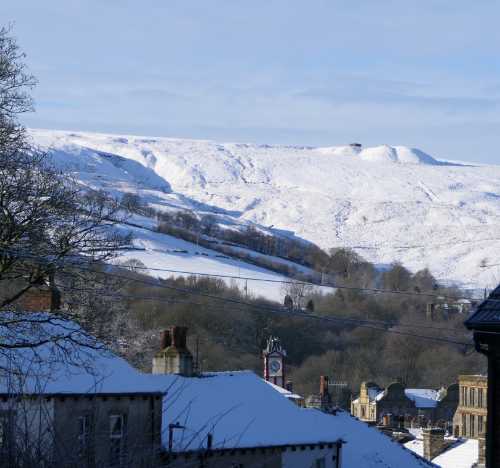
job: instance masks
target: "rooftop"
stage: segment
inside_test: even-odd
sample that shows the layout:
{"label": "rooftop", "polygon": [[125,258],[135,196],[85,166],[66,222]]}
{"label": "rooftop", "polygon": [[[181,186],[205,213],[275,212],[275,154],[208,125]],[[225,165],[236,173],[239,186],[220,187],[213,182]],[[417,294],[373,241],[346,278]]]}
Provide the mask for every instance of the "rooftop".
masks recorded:
{"label": "rooftop", "polygon": [[44,315],[40,313],[37,331],[48,336],[58,336],[69,331],[73,337],[81,337],[72,347],[69,359],[58,353],[60,344],[51,341],[35,349],[16,349],[0,355],[0,369],[15,369],[28,378],[21,380],[6,378],[0,379],[0,393],[75,394],[100,394],[117,395],[150,392],[163,394],[163,407],[162,440],[167,444],[169,423],[179,423],[183,428],[173,431],[173,448],[176,452],[197,450],[205,446],[209,432],[213,437],[213,448],[236,448],[327,443],[343,440],[343,468],[422,467],[431,465],[395,443],[377,430],[343,412],[331,415],[312,409],[300,408],[289,400],[282,390],[278,390],[250,371],[206,373],[196,377],[183,377],[170,374],[156,375],[141,373],[121,358],[99,347],[85,345],[96,345],[75,323],[59,320],[43,321]]}
{"label": "rooftop", "polygon": [[500,286],[498,286],[477,308],[473,315],[465,322],[466,328],[477,330],[487,330],[491,329],[496,330],[500,329]]}
{"label": "rooftop", "polygon": [[[442,468],[472,468],[478,459],[479,450],[478,441],[474,439],[459,439],[449,438],[446,440],[453,443],[442,453],[433,459],[432,462],[436,465]],[[423,440],[420,432],[415,440],[408,442],[404,444],[406,448],[423,457]]]}

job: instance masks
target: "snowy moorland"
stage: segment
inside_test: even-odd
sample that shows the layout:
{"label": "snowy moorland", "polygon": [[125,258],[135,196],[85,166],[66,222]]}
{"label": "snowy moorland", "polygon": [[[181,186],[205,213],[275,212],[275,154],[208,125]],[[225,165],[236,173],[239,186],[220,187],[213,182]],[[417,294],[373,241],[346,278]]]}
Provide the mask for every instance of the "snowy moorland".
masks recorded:
{"label": "snowy moorland", "polygon": [[[161,210],[189,209],[201,213],[215,213],[218,222],[233,230],[254,222],[265,230],[309,240],[326,249],[333,247],[350,247],[368,260],[381,265],[399,261],[414,271],[427,267],[442,281],[455,282],[470,289],[490,286],[500,279],[500,269],[481,267],[481,263],[500,264],[500,166],[483,166],[440,161],[419,150],[398,146],[359,147],[350,145],[321,148],[222,143],[210,141],[32,130],[31,135],[36,144],[49,151],[57,165],[88,186],[103,189],[118,195],[127,192],[137,193],[152,206]],[[151,254],[141,256],[141,260],[151,267],[156,261]],[[192,269],[203,268],[197,263]]]}

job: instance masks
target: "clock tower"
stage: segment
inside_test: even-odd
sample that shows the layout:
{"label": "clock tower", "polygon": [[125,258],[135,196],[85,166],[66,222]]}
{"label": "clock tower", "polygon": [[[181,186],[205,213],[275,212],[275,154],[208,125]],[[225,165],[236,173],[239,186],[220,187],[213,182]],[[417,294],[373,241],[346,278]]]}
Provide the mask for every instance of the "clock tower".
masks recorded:
{"label": "clock tower", "polygon": [[264,379],[278,386],[285,388],[286,379],[285,370],[285,362],[286,352],[282,346],[279,338],[271,336],[268,340],[266,347],[263,351],[264,367]]}

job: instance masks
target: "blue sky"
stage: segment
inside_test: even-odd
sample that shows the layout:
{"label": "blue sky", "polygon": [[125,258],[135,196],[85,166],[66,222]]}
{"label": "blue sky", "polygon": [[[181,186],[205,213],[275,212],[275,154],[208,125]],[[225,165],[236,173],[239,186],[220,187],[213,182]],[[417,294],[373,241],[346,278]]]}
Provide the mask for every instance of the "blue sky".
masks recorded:
{"label": "blue sky", "polygon": [[28,55],[27,62],[40,82],[35,92],[37,111],[24,120],[32,127],[269,143],[303,144],[320,146],[359,142],[366,145],[399,144],[418,147],[436,157],[500,164],[500,6],[499,1],[425,0],[307,0],[1,0],[0,9],[1,23],[14,22],[14,34]]}

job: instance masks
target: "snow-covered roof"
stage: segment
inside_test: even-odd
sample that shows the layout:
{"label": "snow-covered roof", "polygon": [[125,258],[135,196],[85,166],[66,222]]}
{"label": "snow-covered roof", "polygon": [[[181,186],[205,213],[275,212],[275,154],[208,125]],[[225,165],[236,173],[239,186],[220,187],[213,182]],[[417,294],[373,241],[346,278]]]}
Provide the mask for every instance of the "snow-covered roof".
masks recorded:
{"label": "snow-covered roof", "polygon": [[439,391],[432,389],[405,389],[406,396],[414,402],[417,408],[432,408],[437,406],[439,395]]}
{"label": "snow-covered roof", "polygon": [[343,468],[413,467],[432,466],[405,449],[377,430],[343,412],[332,415],[313,409],[300,408],[287,399],[284,394],[250,371],[205,374],[201,377],[188,378],[169,375],[155,375],[164,387],[169,387],[164,403],[163,427],[179,422],[185,429],[174,431],[174,451],[196,450],[206,445],[208,432],[213,434],[213,448],[236,448],[334,442],[341,439],[345,442],[343,449]]}
{"label": "snow-covered roof", "polygon": [[376,400],[378,396],[384,393],[380,388],[376,387],[369,387],[367,390],[368,396],[370,400]]}
{"label": "snow-covered roof", "polygon": [[[162,438],[166,445],[168,438],[168,424],[179,422],[184,428],[173,431],[173,446],[176,451],[195,450],[205,445],[208,433],[213,434],[213,448],[232,448],[327,443],[343,440],[343,468],[417,467],[428,466],[426,462],[392,441],[377,430],[343,412],[329,415],[314,409],[301,408],[285,398],[283,393],[250,371],[210,373],[195,377],[183,377],[170,374],[156,375],[140,373],[124,360],[109,352],[95,348],[96,342],[72,322],[57,320],[46,321],[47,314],[32,314],[29,318],[40,318],[39,322],[26,328],[55,338],[62,337],[60,342],[50,341],[35,349],[19,349],[0,354],[0,368],[18,371],[26,378],[13,382],[6,378],[0,379],[0,393],[19,391],[30,393],[53,394],[111,393],[118,394],[152,392],[163,392]],[[68,333],[72,338],[69,358],[58,351],[65,344]]]}
{"label": "snow-covered roof", "polygon": [[304,398],[302,396],[295,393],[291,392],[288,390],[269,381],[266,381],[270,386],[287,398],[293,400],[300,400]]}
{"label": "snow-covered roof", "polygon": [[[433,459],[432,462],[436,465],[442,468],[471,468],[478,460],[479,448],[478,441],[474,439],[457,439],[449,438],[448,441],[453,443],[445,451]],[[406,448],[423,457],[423,441],[421,435],[414,440],[404,444]]]}
{"label": "snow-covered roof", "polygon": [[[14,343],[22,341],[27,347],[16,349],[0,349],[0,393],[73,394],[115,394],[162,392],[163,390],[150,374],[141,373],[126,361],[107,350],[103,345],[85,332],[74,322],[57,318],[46,313],[15,314],[2,312],[1,316],[2,322],[11,318],[19,322],[14,327],[2,327],[1,341]],[[41,346],[34,346],[41,341],[48,341]]]}

